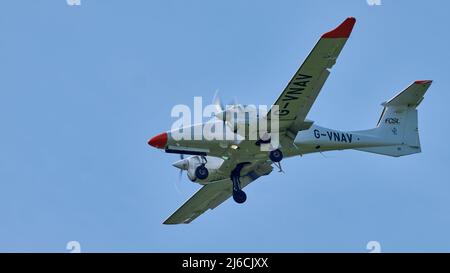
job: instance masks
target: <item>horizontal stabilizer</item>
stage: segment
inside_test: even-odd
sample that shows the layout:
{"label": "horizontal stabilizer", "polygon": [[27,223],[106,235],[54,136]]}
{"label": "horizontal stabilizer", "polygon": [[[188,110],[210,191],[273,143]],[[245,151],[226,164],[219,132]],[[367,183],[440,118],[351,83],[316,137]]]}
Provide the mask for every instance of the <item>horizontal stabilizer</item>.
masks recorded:
{"label": "horizontal stabilizer", "polygon": [[394,157],[398,157],[422,152],[420,147],[414,147],[406,145],[397,145],[395,146],[384,146],[380,147],[360,148],[354,150],[356,150],[373,153],[377,154],[390,156]]}
{"label": "horizontal stabilizer", "polygon": [[412,84],[406,89],[398,94],[388,101],[382,104],[384,106],[398,106],[417,107],[423,99],[425,93],[430,86],[433,81],[428,80],[424,81],[417,81]]}

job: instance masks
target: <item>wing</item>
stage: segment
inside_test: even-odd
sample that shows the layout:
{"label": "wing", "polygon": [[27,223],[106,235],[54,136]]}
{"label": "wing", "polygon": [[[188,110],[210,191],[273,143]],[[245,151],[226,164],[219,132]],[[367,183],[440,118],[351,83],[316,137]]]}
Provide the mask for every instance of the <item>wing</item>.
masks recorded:
{"label": "wing", "polygon": [[[298,131],[310,127],[313,122],[305,121],[306,116],[311,108],[319,93],[330,73],[329,69],[331,69],[349,37],[356,21],[353,17],[347,19],[335,29],[323,35],[286,87],[274,104],[278,106],[278,110],[272,114],[279,116],[279,124],[280,132],[285,132],[294,138]],[[271,110],[266,118],[270,119]]]}
{"label": "wing", "polygon": [[[184,223],[186,224],[191,222],[199,216],[209,209],[213,209],[215,208],[232,196],[232,183],[230,179],[225,179],[204,186],[198,191],[174,213],[163,223],[166,224],[179,224]],[[272,167],[270,163],[258,164],[255,169],[249,172],[244,176],[240,178],[242,187],[246,186],[261,176],[269,174],[272,170]]]}

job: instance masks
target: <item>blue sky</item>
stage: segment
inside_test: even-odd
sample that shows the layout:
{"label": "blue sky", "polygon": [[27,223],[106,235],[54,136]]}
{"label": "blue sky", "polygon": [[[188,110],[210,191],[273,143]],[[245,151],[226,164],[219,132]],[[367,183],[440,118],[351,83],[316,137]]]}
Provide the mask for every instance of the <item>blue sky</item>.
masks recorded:
{"label": "blue sky", "polygon": [[[450,168],[448,107],[450,82],[446,65],[450,62],[449,2],[445,1],[382,0],[383,6],[369,7],[365,0],[339,1],[265,1],[257,0],[208,1],[82,0],[82,6],[69,7],[64,0],[19,1],[2,1],[0,12],[0,251],[64,252],[68,241],[79,240],[83,252],[118,251],[171,252],[175,251],[210,252],[238,251],[249,252],[366,252],[367,241],[378,240],[385,252],[450,251]],[[218,88],[225,101],[236,97],[241,104],[272,104],[322,33],[332,29],[350,15],[358,20],[352,35],[308,117],[323,126],[346,130],[366,129],[375,126],[382,109],[380,104],[415,80],[431,79],[435,80],[419,109],[419,124],[423,153],[401,158],[392,158],[354,151],[310,155],[283,161],[285,174],[274,173],[257,181],[247,188],[248,200],[243,206],[229,200],[215,210],[207,212],[190,225],[164,226],[162,222],[200,187],[184,178],[177,186],[178,171],[170,165],[178,158],[151,148],[146,144],[148,138],[169,128],[174,120],[170,115],[171,106],[182,103],[192,105],[194,96],[203,96],[207,102]]]}

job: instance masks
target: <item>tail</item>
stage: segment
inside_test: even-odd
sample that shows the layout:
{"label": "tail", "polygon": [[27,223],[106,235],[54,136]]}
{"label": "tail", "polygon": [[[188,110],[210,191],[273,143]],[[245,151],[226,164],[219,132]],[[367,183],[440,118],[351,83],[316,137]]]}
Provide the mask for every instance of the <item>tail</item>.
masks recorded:
{"label": "tail", "polygon": [[417,108],[422,101],[425,93],[431,85],[432,81],[417,81],[388,101],[382,104],[384,108],[377,125],[375,129],[359,132],[380,138],[391,144],[384,146],[364,148],[358,148],[357,150],[396,157],[419,153],[421,152],[418,127],[418,117]]}

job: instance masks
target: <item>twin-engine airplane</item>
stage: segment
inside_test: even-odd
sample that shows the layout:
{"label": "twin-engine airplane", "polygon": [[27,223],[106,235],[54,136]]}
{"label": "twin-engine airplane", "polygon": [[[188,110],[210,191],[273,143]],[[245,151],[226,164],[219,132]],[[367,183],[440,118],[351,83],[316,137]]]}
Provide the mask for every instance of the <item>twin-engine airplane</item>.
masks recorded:
{"label": "twin-engine airplane", "polygon": [[[246,202],[246,195],[242,189],[258,178],[271,173],[274,165],[281,169],[280,161],[284,158],[325,151],[351,149],[396,157],[408,155],[421,152],[418,130],[418,117],[416,108],[433,81],[425,80],[416,81],[391,99],[383,103],[383,110],[375,129],[345,132],[316,125],[312,121],[305,119],[330,73],[331,69],[349,37],[356,22],[355,18],[348,18],[335,29],[324,34],[273,105],[278,107],[279,128],[277,132],[279,143],[277,147],[267,151],[262,150],[260,146],[271,142],[271,136],[254,140],[246,138],[239,141],[231,140],[178,140],[173,137],[174,131],[165,132],[150,139],[147,143],[168,153],[178,153],[183,158],[172,165],[187,172],[187,176],[191,181],[201,184],[202,188],[164,222],[164,224],[172,224],[189,223],[207,210],[215,208],[232,196],[237,203]],[[236,135],[236,129],[229,125],[230,120],[243,106],[237,105],[224,109],[216,98],[215,103],[220,113],[216,116],[219,123]],[[203,128],[204,124],[190,125],[190,130],[198,126]],[[247,119],[243,123],[254,122]],[[183,159],[184,154],[191,155]],[[268,114],[263,119],[270,119]]]}

